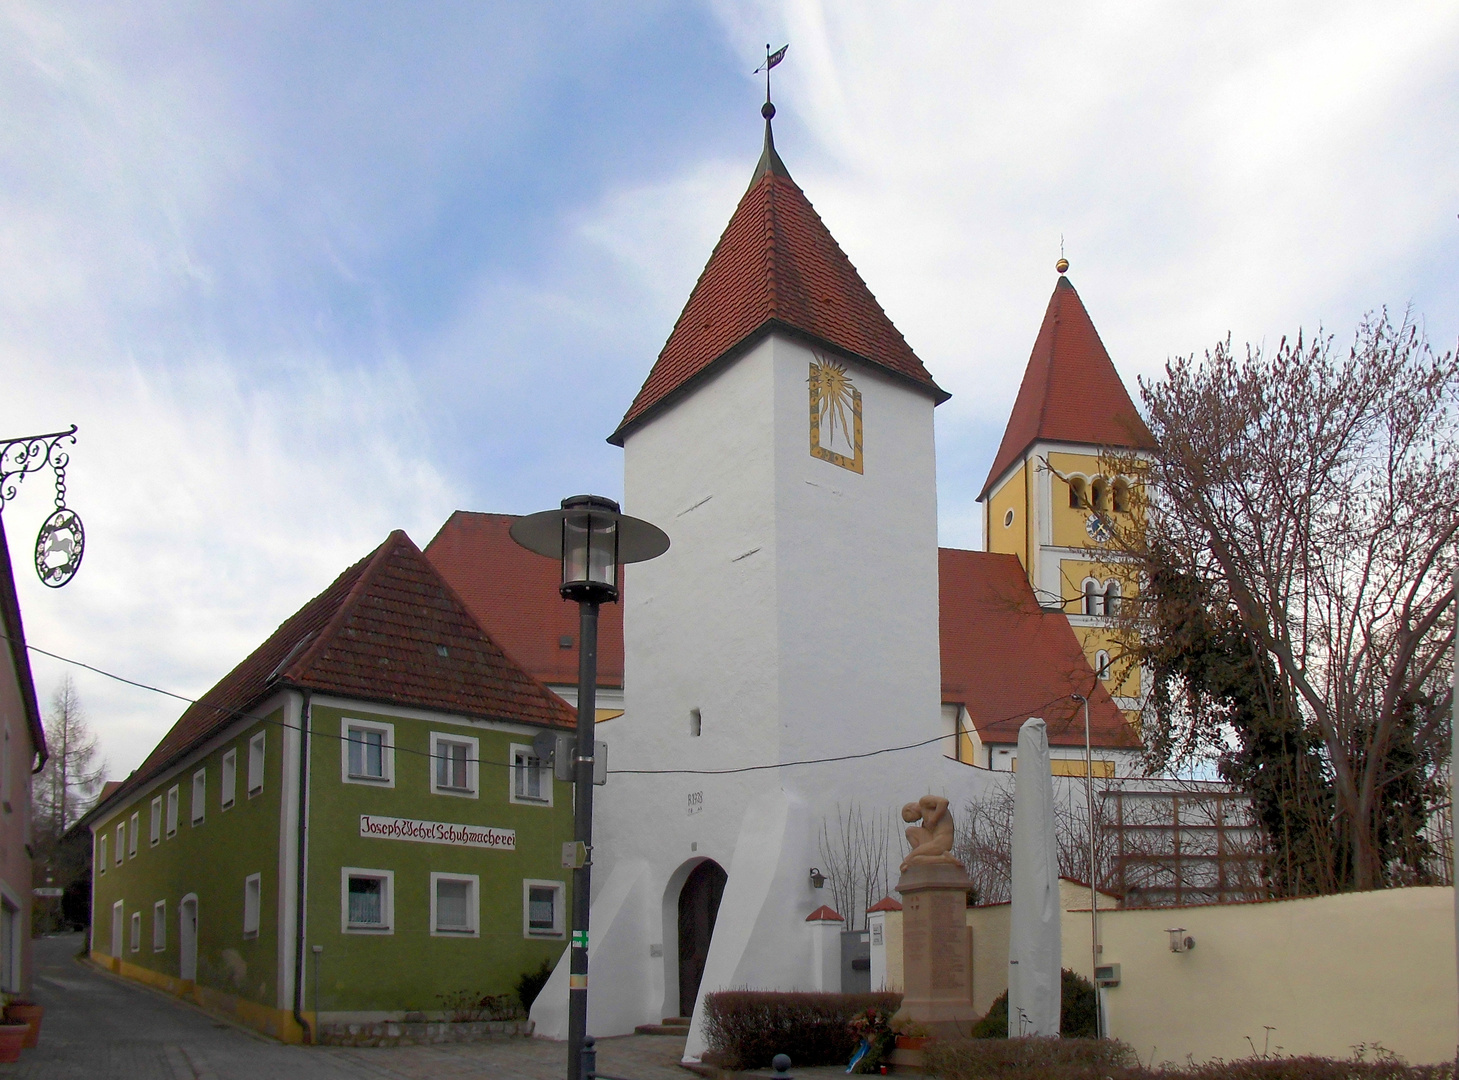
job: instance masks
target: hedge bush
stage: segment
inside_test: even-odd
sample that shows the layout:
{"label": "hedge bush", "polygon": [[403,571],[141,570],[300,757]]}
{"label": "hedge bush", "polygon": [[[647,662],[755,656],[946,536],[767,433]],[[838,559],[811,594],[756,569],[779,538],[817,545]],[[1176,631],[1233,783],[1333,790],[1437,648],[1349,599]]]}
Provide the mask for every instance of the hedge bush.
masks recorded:
{"label": "hedge bush", "polygon": [[946,1080],[1454,1080],[1452,1064],[1413,1066],[1385,1051],[1360,1052],[1345,1060],[1310,1057],[1255,1057],[1179,1067],[1164,1064],[1157,1068],[1143,1067],[1130,1047],[1115,1040],[1030,1038],[939,1041],[926,1047],[924,1061],[928,1073]]}
{"label": "hedge bush", "polygon": [[757,991],[744,990],[710,993],[705,999],[705,1037],[719,1064],[732,1069],[751,1069],[769,1066],[775,1054],[787,1053],[795,1066],[846,1064],[860,1043],[849,1025],[856,1016],[872,1006],[894,1013],[900,1006],[902,995],[884,993],[848,994]]}
{"label": "hedge bush", "polygon": [[[1097,1038],[1094,985],[1070,969],[1061,969],[1061,1008],[1060,1027],[1061,1035],[1066,1038]],[[972,1029],[973,1038],[1008,1038],[1008,993],[1006,989],[991,1005],[988,1012]]]}

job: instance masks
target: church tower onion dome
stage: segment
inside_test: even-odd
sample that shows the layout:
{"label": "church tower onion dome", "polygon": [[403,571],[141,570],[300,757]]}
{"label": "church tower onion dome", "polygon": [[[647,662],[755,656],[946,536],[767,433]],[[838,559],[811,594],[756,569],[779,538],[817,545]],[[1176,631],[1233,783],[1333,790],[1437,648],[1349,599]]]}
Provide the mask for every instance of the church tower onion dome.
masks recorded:
{"label": "church tower onion dome", "polygon": [[774,147],[770,121],[767,116],[763,153],[750,185],[724,231],[646,381],[609,442],[622,447],[625,436],[719,364],[739,356],[772,331],[778,330],[848,358],[863,360],[924,389],[939,403],[951,396],[941,389],[898,331],[787,170]]}
{"label": "church tower onion dome", "polygon": [[1154,440],[1127,392],[1073,284],[1061,274],[1048,306],[1000,446],[978,500],[983,500],[1007,471],[1018,463],[1034,442],[1057,442],[1099,447],[1143,450],[1154,448]]}

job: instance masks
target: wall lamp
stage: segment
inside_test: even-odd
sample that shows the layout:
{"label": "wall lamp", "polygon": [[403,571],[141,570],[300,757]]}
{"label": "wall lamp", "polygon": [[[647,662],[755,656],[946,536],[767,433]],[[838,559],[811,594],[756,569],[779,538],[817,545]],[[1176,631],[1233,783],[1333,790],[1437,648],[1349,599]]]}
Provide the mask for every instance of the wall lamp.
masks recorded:
{"label": "wall lamp", "polygon": [[1166,930],[1169,936],[1169,947],[1172,952],[1181,953],[1191,951],[1195,945],[1194,937],[1187,936],[1185,928],[1175,928]]}
{"label": "wall lamp", "polygon": [[809,872],[809,878],[810,884],[813,889],[823,889],[827,878],[816,867],[812,867]]}

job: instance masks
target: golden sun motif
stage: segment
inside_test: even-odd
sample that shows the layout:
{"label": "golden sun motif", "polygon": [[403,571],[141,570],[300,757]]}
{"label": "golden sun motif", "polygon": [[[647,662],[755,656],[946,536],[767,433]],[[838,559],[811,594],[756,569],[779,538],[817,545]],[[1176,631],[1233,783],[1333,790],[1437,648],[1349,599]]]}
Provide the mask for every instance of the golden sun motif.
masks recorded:
{"label": "golden sun motif", "polygon": [[[819,356],[810,366],[808,379],[810,412],[810,451],[813,456],[858,473],[863,473],[862,444],[862,398],[843,365]],[[830,448],[835,441],[838,430],[852,454],[840,453]]]}

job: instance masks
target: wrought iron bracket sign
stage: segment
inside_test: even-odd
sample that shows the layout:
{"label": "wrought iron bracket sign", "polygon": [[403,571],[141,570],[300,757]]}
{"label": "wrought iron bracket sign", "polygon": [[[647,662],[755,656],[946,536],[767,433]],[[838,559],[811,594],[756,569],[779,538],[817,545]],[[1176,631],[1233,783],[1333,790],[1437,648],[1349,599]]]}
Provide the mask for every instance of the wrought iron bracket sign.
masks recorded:
{"label": "wrought iron bracket sign", "polygon": [[16,497],[20,485],[27,476],[49,468],[55,476],[55,509],[44,521],[38,533],[34,556],[35,569],[43,584],[55,588],[63,587],[74,577],[81,564],[85,543],[84,530],[79,515],[66,505],[66,470],[69,463],[68,447],[75,444],[76,425],[65,431],[26,436],[0,441],[0,512]]}

